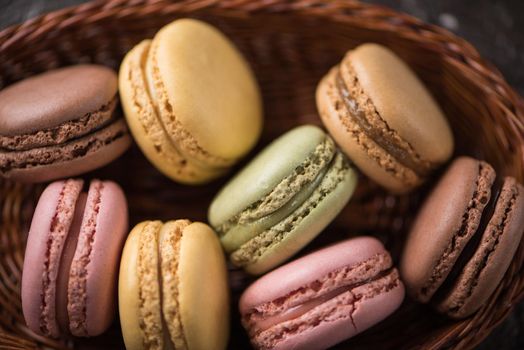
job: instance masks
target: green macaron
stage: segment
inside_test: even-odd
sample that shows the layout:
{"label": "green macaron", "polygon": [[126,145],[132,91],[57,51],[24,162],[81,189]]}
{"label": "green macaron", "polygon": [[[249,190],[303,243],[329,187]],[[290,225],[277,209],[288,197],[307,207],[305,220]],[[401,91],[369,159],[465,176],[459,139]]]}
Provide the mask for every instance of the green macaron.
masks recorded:
{"label": "green macaron", "polygon": [[241,267],[251,274],[261,274],[279,265],[297,252],[317,236],[337,215],[350,199],[357,182],[357,175],[343,154],[338,151],[333,140],[323,131],[316,126],[306,125],[295,128],[276,139],[269,145],[230,181],[217,195],[212,202],[208,213],[209,221],[219,234],[224,250],[228,253],[230,261],[236,266]]}

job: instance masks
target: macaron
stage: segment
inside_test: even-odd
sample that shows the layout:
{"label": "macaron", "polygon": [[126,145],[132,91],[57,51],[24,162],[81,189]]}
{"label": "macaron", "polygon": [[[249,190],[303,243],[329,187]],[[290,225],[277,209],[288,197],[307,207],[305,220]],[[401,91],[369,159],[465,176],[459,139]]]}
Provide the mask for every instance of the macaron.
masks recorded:
{"label": "macaron", "polygon": [[292,129],[272,142],[221,189],[211,203],[208,213],[209,221],[220,236],[222,244],[232,263],[252,274],[261,274],[277,266],[289,258],[313,239],[333,220],[350,199],[357,182],[357,175],[343,154],[338,151],[333,140],[323,131],[316,126],[306,125]]}
{"label": "macaron", "polygon": [[317,107],[323,123],[340,147],[362,172],[370,178],[393,193],[406,193],[422,183],[432,172],[449,159],[453,152],[453,136],[447,121],[441,110],[429,92],[408,65],[389,49],[380,45],[368,43],[361,45],[347,53],[340,64],[332,68],[319,84],[316,93]]}
{"label": "macaron", "polygon": [[130,146],[131,139],[124,119],[114,112],[118,102],[117,89],[117,77],[114,71],[104,66],[85,64],[56,69],[25,79],[0,91],[0,176],[24,182],[42,182],[81,174],[93,170],[109,163],[118,157]]}
{"label": "macaron", "polygon": [[247,288],[241,297],[239,306],[243,324],[249,334],[253,346],[257,349],[310,349],[326,349],[365,330],[384,319],[399,307],[404,297],[404,288],[397,271],[393,266],[391,256],[376,238],[362,236],[341,242],[305,256],[287,264],[263,276]]}
{"label": "macaron", "polygon": [[119,287],[119,301],[120,319],[125,346],[127,350],[144,349],[226,349],[229,329],[229,299],[225,258],[218,239],[210,227],[202,223],[185,220],[175,220],[164,223],[157,221],[145,221],[136,225],[130,233],[125,245],[120,268]]}
{"label": "macaron", "polygon": [[120,187],[115,182],[95,180],[90,182],[88,193],[82,192],[83,180],[70,179],[51,183],[43,192],[36,206],[28,237],[23,268],[21,292],[23,314],[28,327],[35,333],[54,338],[70,335],[84,337],[95,336],[104,332],[110,325],[115,316],[118,266],[127,231],[128,216],[126,199]]}
{"label": "macaron", "polygon": [[198,184],[208,182],[226,173],[228,169],[251,150],[259,138],[262,128],[262,106],[260,93],[254,76],[248,64],[229,39],[211,25],[192,19],[179,19],[162,28],[152,40],[143,40],[126,55],[120,69],[119,82],[122,104],[131,131],[137,143],[145,155],[156,168],[175,181],[187,184]]}
{"label": "macaron", "polygon": [[493,168],[486,162],[467,157],[459,157],[452,163],[426,200],[416,218],[406,242],[400,265],[401,274],[410,295],[417,300],[424,303],[431,302],[438,311],[454,318],[464,318],[470,316],[486,302],[502,279],[512,260],[521,240],[524,224],[524,189],[514,178],[498,176]]}

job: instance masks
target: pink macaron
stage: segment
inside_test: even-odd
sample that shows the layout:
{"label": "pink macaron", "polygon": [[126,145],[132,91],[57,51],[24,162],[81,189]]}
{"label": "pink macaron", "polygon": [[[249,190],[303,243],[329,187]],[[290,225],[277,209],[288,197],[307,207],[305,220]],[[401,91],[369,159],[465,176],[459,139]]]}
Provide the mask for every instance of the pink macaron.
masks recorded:
{"label": "pink macaron", "polygon": [[357,237],[328,247],[291,262],[269,273],[256,281],[246,289],[240,300],[240,310],[243,325],[248,332],[254,347],[258,349],[326,349],[365,330],[384,319],[398,308],[404,299],[404,286],[400,280],[397,269],[393,267],[391,256],[379,241],[371,237]]}
{"label": "pink macaron", "polygon": [[118,270],[118,264],[128,228],[128,215],[126,199],[121,188],[115,182],[95,180],[91,181],[88,192],[82,192],[83,180],[70,179],[51,183],[43,192],[38,202],[31,224],[25,254],[22,281],[22,305],[24,317],[29,328],[38,334],[56,338],[64,335],[85,336],[99,335],[107,329],[114,318],[116,303],[116,286]]}

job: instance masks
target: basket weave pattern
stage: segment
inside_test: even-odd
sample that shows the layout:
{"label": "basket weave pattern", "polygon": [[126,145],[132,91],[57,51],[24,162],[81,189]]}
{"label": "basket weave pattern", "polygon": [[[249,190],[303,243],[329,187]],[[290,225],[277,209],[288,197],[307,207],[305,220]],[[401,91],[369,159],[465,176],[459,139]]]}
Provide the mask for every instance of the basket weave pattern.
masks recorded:
{"label": "basket weave pattern", "polygon": [[[452,125],[457,143],[457,154],[467,154],[487,160],[502,174],[515,176],[522,184],[524,177],[524,102],[507,84],[499,72],[481,57],[470,44],[445,30],[383,7],[351,1],[286,0],[242,0],[226,1],[204,0],[172,2],[162,1],[117,0],[106,2],[93,2],[44,15],[0,32],[0,88],[21,79],[52,68],[83,62],[95,62],[117,68],[125,53],[142,39],[151,38],[158,29],[176,18],[195,17],[217,26],[233,40],[250,62],[258,78],[264,97],[266,122],[260,146],[299,123],[319,123],[314,101],[314,91],[319,80],[328,69],[339,61],[347,50],[362,42],[373,41],[389,46],[412,66],[438,99]],[[429,308],[406,301],[400,311],[387,321],[338,347],[342,349],[471,349],[489,334],[490,330],[501,322],[524,293],[524,245],[521,244],[508,272],[487,304],[471,318],[460,321],[451,321],[434,314]],[[106,335],[93,340],[52,340],[37,336],[26,328],[21,311],[20,282],[26,234],[36,200],[43,187],[26,185],[0,180],[0,348],[23,349],[45,346],[62,349],[79,345],[113,347],[122,346],[117,323]],[[207,207],[213,195],[225,180],[206,186],[192,188],[173,184],[150,166],[134,146],[121,159],[89,176],[114,179],[120,183],[129,197],[131,226],[144,219],[169,219],[186,217],[195,220],[205,220]],[[428,186],[409,196],[395,197],[387,194],[362,177],[356,194],[340,216],[306,251],[356,233],[370,233],[381,236],[397,261],[406,230]],[[231,269],[230,282],[233,292],[233,325],[230,349],[247,348],[247,338],[238,324],[236,305],[240,292],[252,279],[240,271]]]}

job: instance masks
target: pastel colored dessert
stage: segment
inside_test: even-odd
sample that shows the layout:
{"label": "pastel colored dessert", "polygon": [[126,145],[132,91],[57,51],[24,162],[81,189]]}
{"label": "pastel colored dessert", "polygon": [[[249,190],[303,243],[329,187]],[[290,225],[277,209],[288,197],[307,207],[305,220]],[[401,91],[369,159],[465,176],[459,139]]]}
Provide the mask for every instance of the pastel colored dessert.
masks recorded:
{"label": "pastel colored dessert", "polygon": [[176,220],[164,223],[157,221],[145,221],[136,225],[131,232],[125,244],[120,268],[119,287],[120,319],[126,350],[145,349],[226,349],[229,329],[229,299],[225,258],[215,233],[210,227],[202,223],[185,220]]}
{"label": "pastel colored dessert", "polygon": [[209,221],[220,236],[222,244],[232,263],[252,274],[261,274],[284,262],[318,235],[336,216],[349,200],[356,186],[357,176],[345,157],[337,150],[332,139],[320,129],[314,126],[306,125],[291,130],[272,142],[219,192],[212,202],[208,214]]}
{"label": "pastel colored dessert", "polygon": [[70,179],[52,183],[44,190],[37,204],[30,228],[24,259],[21,292],[23,314],[28,327],[35,333],[54,338],[72,335],[82,337],[96,336],[104,332],[110,325],[114,317],[116,309],[115,295],[117,286],[118,263],[127,232],[128,215],[126,199],[120,187],[111,181],[92,180],[87,193],[82,192],[83,180]]}
{"label": "pastel colored dessert", "polygon": [[462,318],[470,316],[486,302],[503,277],[511,262],[520,242],[524,225],[524,189],[514,178],[497,176],[495,171],[488,163],[467,157],[459,157],[452,163],[423,205],[408,236],[401,261],[401,274],[410,295],[422,303],[431,302],[439,312],[444,313],[453,318]]}
{"label": "pastel colored dessert", "polygon": [[121,98],[126,117],[134,138],[145,155],[156,168],[175,181],[188,184],[200,184],[221,176],[234,164],[251,150],[260,136],[262,127],[262,107],[260,93],[253,74],[241,54],[227,38],[215,28],[203,22],[191,19],[179,19],[162,28],[152,40],[143,40],[126,55],[120,69],[119,81]]}
{"label": "pastel colored dessert", "polygon": [[405,193],[419,185],[430,176],[433,171],[448,160],[453,152],[453,136],[446,119],[441,110],[430,94],[415,74],[402,60],[386,47],[370,43],[361,45],[347,53],[340,64],[332,68],[319,84],[316,93],[317,107],[323,123],[337,143],[362,172],[379,184],[394,193]]}
{"label": "pastel colored dessert", "polygon": [[392,264],[392,259],[381,243],[374,238],[364,236],[347,240],[308,255],[287,264],[265,275],[248,287],[241,297],[239,306],[243,324],[249,334],[253,346],[257,349],[268,349],[281,350],[290,349],[303,350],[326,349],[365,330],[384,319],[399,307],[404,297],[404,288],[397,271]]}
{"label": "pastel colored dessert", "polygon": [[26,182],[42,182],[81,174],[106,165],[118,157],[130,146],[131,138],[124,120],[114,112],[118,101],[117,90],[117,78],[114,71],[106,67],[95,65],[76,65],[49,71],[18,82],[0,91],[0,176]]}

